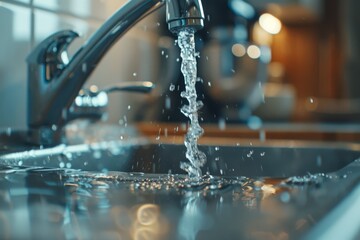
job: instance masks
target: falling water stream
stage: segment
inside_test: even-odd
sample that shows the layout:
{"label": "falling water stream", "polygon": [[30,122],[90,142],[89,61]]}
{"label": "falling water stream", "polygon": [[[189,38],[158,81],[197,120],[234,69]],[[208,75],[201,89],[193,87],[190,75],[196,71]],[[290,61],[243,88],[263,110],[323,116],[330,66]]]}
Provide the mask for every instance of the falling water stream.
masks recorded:
{"label": "falling water stream", "polygon": [[181,112],[190,119],[190,125],[184,142],[187,149],[186,153],[186,157],[190,162],[181,162],[181,168],[188,172],[190,178],[195,179],[199,179],[202,175],[201,167],[206,163],[206,155],[198,149],[197,142],[199,138],[203,133],[203,129],[199,126],[198,111],[203,105],[202,101],[197,101],[197,95],[195,86],[197,81],[197,68],[194,35],[194,29],[186,28],[178,33],[178,44],[181,50],[181,57],[182,59],[181,70],[183,74],[185,83],[185,91],[181,92],[181,97],[188,99],[188,105],[184,105],[181,109]]}

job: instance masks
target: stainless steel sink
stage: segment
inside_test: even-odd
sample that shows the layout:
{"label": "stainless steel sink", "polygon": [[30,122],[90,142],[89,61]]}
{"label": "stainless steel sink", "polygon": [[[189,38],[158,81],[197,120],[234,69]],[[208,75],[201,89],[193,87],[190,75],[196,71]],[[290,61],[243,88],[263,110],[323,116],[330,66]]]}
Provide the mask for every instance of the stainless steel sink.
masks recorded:
{"label": "stainless steel sink", "polygon": [[[22,149],[20,144],[13,148],[15,141],[7,141],[8,146],[0,151],[0,199],[2,203],[0,223],[5,228],[0,233],[0,238],[28,239],[47,239],[51,237],[62,239],[103,239],[109,237],[132,239],[138,234],[147,239],[270,239],[316,239],[333,234],[328,231],[329,222],[333,225],[331,229],[341,229],[342,225],[335,226],[340,214],[333,214],[332,208],[342,212],[355,201],[360,201],[358,195],[344,202],[360,181],[360,144],[350,144],[289,141],[243,142],[230,142],[214,140],[199,146],[207,155],[208,159],[203,171],[215,176],[223,175],[225,179],[237,179],[241,184],[230,184],[215,190],[210,187],[198,189],[189,189],[160,187],[172,178],[181,180],[185,173],[179,167],[181,161],[185,161],[185,147],[181,144],[159,143],[140,138],[133,141],[126,140],[98,142],[87,144],[61,145],[50,148],[42,149],[26,146],[27,150]],[[11,220],[19,216],[30,216],[15,224]],[[353,231],[360,224],[350,217]],[[84,171],[64,171],[68,168]],[[140,172],[145,174],[134,174]]]}
{"label": "stainless steel sink", "polygon": [[[271,141],[263,143],[248,143],[244,142],[231,145],[203,145],[199,148],[207,154],[207,162],[202,170],[213,175],[257,177],[287,177],[319,173],[325,173],[334,172],[348,165],[360,156],[360,145],[354,144],[315,143],[307,142],[288,142]],[[181,161],[185,161],[185,146],[181,144],[142,143],[136,144],[112,141],[87,145],[83,144],[70,146],[61,145],[53,148],[32,150],[6,154],[0,157],[0,161],[9,165],[35,166],[49,168],[72,168],[87,171],[104,171],[137,172],[166,174],[170,172],[174,174],[186,174],[179,167]]]}

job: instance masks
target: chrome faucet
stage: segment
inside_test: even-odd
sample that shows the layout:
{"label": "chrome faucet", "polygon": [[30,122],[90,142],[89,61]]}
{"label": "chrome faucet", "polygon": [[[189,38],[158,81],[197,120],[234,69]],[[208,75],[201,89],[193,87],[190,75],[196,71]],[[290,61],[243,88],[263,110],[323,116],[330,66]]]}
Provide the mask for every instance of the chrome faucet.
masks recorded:
{"label": "chrome faucet", "polygon": [[34,144],[49,145],[53,145],[60,142],[63,135],[63,128],[70,119],[69,114],[69,109],[77,96],[83,85],[98,63],[114,43],[128,30],[137,22],[146,16],[166,4],[166,19],[170,32],[176,33],[183,28],[192,28],[196,31],[202,28],[204,23],[204,15],[201,0],[130,0],[122,7],[100,27],[74,55],[70,60],[68,57],[67,48],[70,44],[78,35],[76,32],[69,30],[60,31],[52,35],[39,44],[30,54],[27,59],[28,67],[28,113],[29,141]]}

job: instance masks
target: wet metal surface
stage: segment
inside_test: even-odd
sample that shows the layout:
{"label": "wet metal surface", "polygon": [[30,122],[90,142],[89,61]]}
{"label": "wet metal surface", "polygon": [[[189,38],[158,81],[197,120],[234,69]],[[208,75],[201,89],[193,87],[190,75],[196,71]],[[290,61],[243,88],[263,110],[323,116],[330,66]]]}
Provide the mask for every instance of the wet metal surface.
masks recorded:
{"label": "wet metal surface", "polygon": [[360,156],[357,145],[324,145],[293,143],[289,145],[265,144],[252,146],[243,144],[236,146],[202,146],[202,150],[208,155],[208,165],[203,168],[215,177],[206,176],[201,184],[191,185],[179,166],[179,162],[184,158],[185,147],[181,145],[171,145],[145,144],[135,145],[111,142],[94,145],[58,146],[52,149],[33,150],[20,153],[13,153],[0,156],[1,167],[0,174],[0,238],[21,239],[170,239],[300,239],[310,230],[359,183]]}

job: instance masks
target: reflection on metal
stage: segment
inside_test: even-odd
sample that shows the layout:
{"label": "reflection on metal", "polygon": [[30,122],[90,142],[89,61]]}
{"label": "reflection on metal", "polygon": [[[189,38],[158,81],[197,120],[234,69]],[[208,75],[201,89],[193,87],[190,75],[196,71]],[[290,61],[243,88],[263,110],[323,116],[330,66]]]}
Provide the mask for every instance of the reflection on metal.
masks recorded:
{"label": "reflection on metal", "polygon": [[188,195],[185,199],[185,205],[182,216],[179,221],[178,231],[180,236],[182,236],[182,239],[188,239],[186,240],[196,239],[197,234],[202,230],[210,228],[213,222],[209,218],[206,213],[206,209],[207,207],[206,202],[200,192],[188,192],[187,195]]}
{"label": "reflection on metal", "polygon": [[159,214],[159,208],[157,205],[151,204],[145,204],[141,206],[140,206],[138,210],[137,211],[137,221],[142,225],[143,225],[147,226],[156,224],[157,220],[158,222]]}
{"label": "reflection on metal", "polygon": [[155,240],[162,239],[162,237],[167,231],[167,223],[160,213],[160,206],[153,204],[147,204],[142,205],[138,207],[135,213],[136,216],[132,225],[131,234],[134,240]]}
{"label": "reflection on metal", "polygon": [[10,229],[10,225],[5,214],[3,214],[0,210],[0,239],[10,239],[10,235],[9,233]]}

